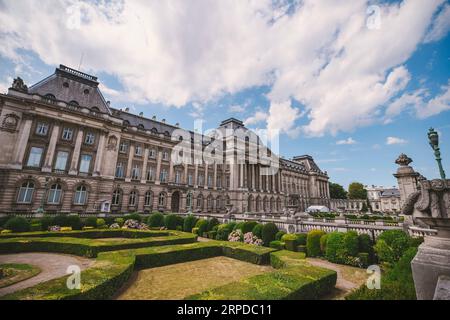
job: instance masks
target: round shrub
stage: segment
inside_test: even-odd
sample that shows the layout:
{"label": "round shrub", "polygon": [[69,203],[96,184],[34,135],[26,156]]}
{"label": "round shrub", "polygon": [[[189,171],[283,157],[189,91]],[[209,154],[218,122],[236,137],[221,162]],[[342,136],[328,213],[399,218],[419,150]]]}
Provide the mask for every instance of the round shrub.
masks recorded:
{"label": "round shrub", "polygon": [[311,230],[307,235],[306,248],[307,246],[307,255],[311,257],[315,257],[320,255],[321,254],[320,245],[320,239],[325,233],[324,231],[320,230]]}
{"label": "round shrub", "polygon": [[299,233],[301,234],[296,234],[297,237],[297,241],[298,245],[306,245],[307,243],[307,234],[305,233]]}
{"label": "round shrub", "polygon": [[284,248],[284,242],[277,240],[275,240],[270,242],[269,247],[280,250],[283,250]]}
{"label": "round shrub", "polygon": [[410,236],[403,231],[399,230],[388,230],[381,233],[378,238],[374,247],[380,261],[390,263],[392,264],[398,261],[400,258],[409,247],[410,241]]}
{"label": "round shrub", "polygon": [[207,231],[208,223],[208,221],[204,219],[200,219],[196,222],[195,227],[196,228],[198,228],[198,233],[197,233],[200,237],[204,237],[204,233],[208,232]]}
{"label": "round shrub", "polygon": [[106,225],[106,223],[104,219],[100,218],[99,217],[96,221],[97,228],[104,228]]}
{"label": "round shrub", "polygon": [[275,236],[276,234],[279,230],[277,226],[273,223],[266,223],[268,224],[264,224],[262,230],[262,237],[263,243],[265,246],[269,246],[270,242],[275,240]]}
{"label": "round shrub", "polygon": [[199,228],[195,227],[192,229],[192,233],[198,235]]}
{"label": "round shrub", "polygon": [[110,225],[114,223],[115,222],[115,218],[113,217],[106,217],[104,218],[106,225]]}
{"label": "round shrub", "polygon": [[345,254],[351,256],[355,257],[358,255],[359,243],[358,239],[358,235],[356,231],[349,231],[345,233],[343,240],[343,246],[345,250]]}
{"label": "round shrub", "polygon": [[142,216],[140,214],[136,213],[130,213],[132,214],[128,214],[124,216],[124,220],[126,221],[127,220],[135,220],[139,222],[143,221],[142,220]]}
{"label": "round shrub", "polygon": [[228,224],[220,224],[217,229],[216,236],[216,240],[218,240],[227,241],[229,235],[232,230],[230,228]]}
{"label": "round shrub", "polygon": [[279,233],[278,231],[275,237],[276,240],[279,241],[283,238],[281,237],[287,233],[283,231],[279,231]]}
{"label": "round shrub", "polygon": [[242,231],[244,227],[245,222],[240,222],[236,224],[235,224],[232,230],[240,230]]}
{"label": "round shrub", "polygon": [[155,212],[148,217],[147,224],[151,227],[160,227],[164,226],[164,216],[162,213],[156,212]]}
{"label": "round shrub", "polygon": [[177,216],[174,214],[169,214],[164,217],[164,224],[166,228],[172,230],[176,230],[177,226]]}
{"label": "round shrub", "polygon": [[281,241],[285,243],[285,246],[287,250],[292,251],[296,251],[297,247],[299,244],[297,241],[298,238],[296,234],[285,234],[281,237]]}
{"label": "round shrub", "polygon": [[7,221],[4,226],[6,230],[10,230],[13,232],[28,232],[30,229],[30,225],[28,221],[25,218],[21,217],[13,217]]}
{"label": "round shrub", "polygon": [[121,228],[122,227],[124,223],[124,219],[122,218],[116,218],[115,220],[114,218],[114,223],[118,224]]}
{"label": "round shrub", "polygon": [[367,253],[371,254],[372,250],[373,252],[372,241],[369,235],[367,234],[360,234],[358,237],[358,249],[360,253]]}
{"label": "round shrub", "polygon": [[196,217],[192,215],[188,215],[184,220],[183,231],[187,232],[191,232],[192,230],[196,225],[197,219]]}
{"label": "round shrub", "polygon": [[[262,238],[262,234],[263,224],[257,223],[259,224],[256,224],[252,230],[253,235],[254,235],[260,239]],[[277,239],[275,240],[279,240],[281,239]],[[279,233],[278,231],[277,235]]]}
{"label": "round shrub", "polygon": [[184,224],[185,218],[181,217],[183,216],[176,215],[176,219],[177,229],[179,231],[183,231]]}
{"label": "round shrub", "polygon": [[247,221],[246,223],[245,221],[241,230],[243,234],[250,232],[252,232],[253,228],[258,224],[256,221]]}
{"label": "round shrub", "polygon": [[215,226],[220,224],[219,220],[216,218],[211,218],[208,222],[207,231],[212,231]]}
{"label": "round shrub", "polygon": [[235,222],[229,222],[228,224],[228,228],[230,231],[230,232],[236,229],[235,227],[237,223]]}
{"label": "round shrub", "polygon": [[320,240],[320,244],[321,254],[324,255],[326,254],[326,248],[327,244],[328,234],[324,234],[326,235],[321,236]]}
{"label": "round shrub", "polygon": [[81,230],[83,225],[82,226],[82,222],[79,216],[77,215],[69,215],[67,218],[67,226],[72,228],[72,230]]}
{"label": "round shrub", "polygon": [[340,232],[333,232],[328,234],[326,245],[325,255],[327,260],[331,262],[338,262],[338,255],[339,251],[342,247],[343,237],[344,239],[344,233]]}
{"label": "round shrub", "polygon": [[66,215],[58,215],[53,218],[52,223],[53,225],[62,226],[69,226],[68,223],[68,216]]}
{"label": "round shrub", "polygon": [[48,216],[44,216],[41,220],[40,218],[41,227],[43,231],[48,231],[48,228],[52,225],[53,220],[52,217]]}
{"label": "round shrub", "polygon": [[84,225],[88,227],[96,228],[97,226],[97,218],[95,217],[89,217],[84,221]]}

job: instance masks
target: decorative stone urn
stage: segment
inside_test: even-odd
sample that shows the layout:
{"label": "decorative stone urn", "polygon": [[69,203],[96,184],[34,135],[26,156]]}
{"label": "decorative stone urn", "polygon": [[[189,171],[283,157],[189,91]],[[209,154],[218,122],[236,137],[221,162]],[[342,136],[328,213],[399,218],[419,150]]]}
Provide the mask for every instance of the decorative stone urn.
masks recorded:
{"label": "decorative stone urn", "polygon": [[403,206],[402,213],[408,215],[412,214],[412,217],[415,224],[425,225],[438,231],[435,236],[425,236],[424,243],[420,245],[417,254],[411,263],[417,298],[421,300],[438,299],[442,299],[449,296],[450,286],[448,279],[450,276],[450,180],[438,179],[433,180],[423,180],[419,181],[419,190],[410,195]]}

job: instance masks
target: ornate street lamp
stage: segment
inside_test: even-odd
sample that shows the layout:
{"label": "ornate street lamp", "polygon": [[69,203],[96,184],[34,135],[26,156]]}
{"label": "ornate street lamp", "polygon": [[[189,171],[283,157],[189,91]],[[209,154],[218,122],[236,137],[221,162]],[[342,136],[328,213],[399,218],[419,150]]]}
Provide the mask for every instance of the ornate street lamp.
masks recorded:
{"label": "ornate street lamp", "polygon": [[45,180],[44,191],[43,195],[41,199],[40,206],[36,211],[36,214],[39,215],[43,215],[44,213],[44,206],[45,200],[47,193],[49,177],[46,177]]}
{"label": "ornate street lamp", "polygon": [[437,132],[432,128],[430,128],[428,134],[429,143],[433,150],[434,150],[434,154],[439,167],[440,175],[442,179],[445,179],[445,173],[442,166],[441,159],[439,144],[439,137]]}

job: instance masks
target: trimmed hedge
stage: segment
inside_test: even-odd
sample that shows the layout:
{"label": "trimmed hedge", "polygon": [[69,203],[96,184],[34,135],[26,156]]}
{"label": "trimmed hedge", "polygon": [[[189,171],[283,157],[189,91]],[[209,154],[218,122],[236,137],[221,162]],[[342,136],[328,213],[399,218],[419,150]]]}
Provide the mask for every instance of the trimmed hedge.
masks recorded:
{"label": "trimmed hedge", "polygon": [[306,245],[307,251],[307,255],[311,257],[315,257],[320,255],[321,254],[320,245],[320,239],[325,233],[324,231],[320,230],[311,230],[307,235],[307,240]]}
{"label": "trimmed hedge", "polygon": [[187,232],[191,232],[192,228],[196,227],[196,223],[198,219],[194,216],[193,215],[189,215],[184,219],[183,230],[183,231]]}
{"label": "trimmed hedge", "polygon": [[275,240],[281,241],[282,237],[282,236],[286,234],[286,232],[282,231],[280,231],[276,233]]}
{"label": "trimmed hedge", "polygon": [[270,241],[269,247],[276,249],[281,250],[285,249],[285,242],[279,241],[280,240],[275,240],[271,242]]}
{"label": "trimmed hedge", "polygon": [[197,234],[201,237],[203,237],[205,235],[203,234],[207,232],[208,225],[208,221],[204,219],[199,219],[195,225],[196,228],[198,228],[198,232]]}
{"label": "trimmed hedge", "polygon": [[381,233],[377,239],[376,243],[374,248],[381,262],[386,262],[392,264],[398,261],[410,246],[411,238],[408,234],[401,230],[388,230]]}
{"label": "trimmed hedge", "polygon": [[262,234],[263,224],[257,223],[254,227],[251,232],[253,233],[253,235],[260,239],[262,238]]}
{"label": "trimmed hedge", "polygon": [[163,231],[126,229],[95,229],[91,230],[76,231],[54,232],[49,232],[45,231],[41,232],[31,232],[19,233],[1,234],[0,239],[23,237],[33,238],[62,237],[85,238],[89,239],[108,238],[136,238],[159,237],[167,236],[171,234],[177,234],[172,232],[167,231]]}
{"label": "trimmed hedge", "polygon": [[274,249],[258,246],[246,244],[239,242],[221,242],[222,249],[225,256],[239,260],[255,264],[261,265],[270,263],[270,253],[274,251]]}
{"label": "trimmed hedge", "polygon": [[[178,224],[178,220],[176,215],[174,214],[169,214],[164,217],[164,223],[166,228],[172,230],[176,230]],[[191,231],[190,229],[189,232]]]}
{"label": "trimmed hedge", "polygon": [[265,246],[269,246],[270,242],[275,240],[275,236],[279,230],[277,226],[273,223],[267,223],[263,225],[262,232],[262,237],[263,243]]}
{"label": "trimmed hedge", "polygon": [[5,229],[10,230],[13,232],[26,232],[30,230],[30,225],[28,221],[25,218],[21,217],[12,217],[4,224]]}
{"label": "trimmed hedge", "polygon": [[214,217],[215,218],[212,218],[208,220],[208,224],[207,231],[212,231],[214,227],[220,224],[219,220],[218,219]]}
{"label": "trimmed hedge", "polygon": [[147,224],[151,227],[163,227],[164,225],[164,216],[162,213],[156,212],[149,216],[147,220]]}
{"label": "trimmed hedge", "polygon": [[344,237],[344,233],[340,232],[333,232],[328,234],[326,247],[326,251],[325,255],[327,260],[331,262],[338,262],[338,253],[341,248],[341,244],[342,242]]}

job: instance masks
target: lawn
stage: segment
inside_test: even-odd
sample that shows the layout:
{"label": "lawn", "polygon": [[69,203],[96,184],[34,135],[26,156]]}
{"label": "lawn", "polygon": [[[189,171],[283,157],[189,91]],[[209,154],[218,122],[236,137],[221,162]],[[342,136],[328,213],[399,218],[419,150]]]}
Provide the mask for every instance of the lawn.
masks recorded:
{"label": "lawn", "polygon": [[14,264],[0,264],[0,268],[2,271],[3,277],[0,278],[0,288],[2,288],[30,278],[40,273],[42,271],[38,267],[27,264]]}
{"label": "lawn", "polygon": [[190,295],[246,278],[267,272],[274,271],[273,267],[253,264],[222,256],[189,262],[142,270],[135,273],[132,277],[129,282],[120,292],[116,298],[121,299],[157,300],[164,299],[182,299]]}

